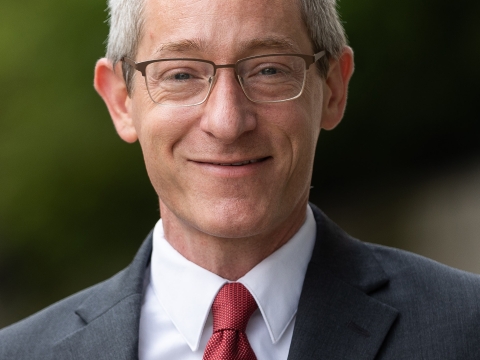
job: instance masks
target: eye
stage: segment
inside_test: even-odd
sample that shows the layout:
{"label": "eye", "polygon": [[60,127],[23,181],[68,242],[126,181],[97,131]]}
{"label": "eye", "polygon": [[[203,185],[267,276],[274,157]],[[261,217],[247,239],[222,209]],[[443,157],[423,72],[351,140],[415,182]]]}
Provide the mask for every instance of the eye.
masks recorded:
{"label": "eye", "polygon": [[187,80],[191,78],[191,75],[187,73],[178,73],[174,75],[174,79],[177,80]]}
{"label": "eye", "polygon": [[260,74],[265,75],[273,75],[277,74],[277,69],[272,67],[268,67],[263,69],[260,71]]}

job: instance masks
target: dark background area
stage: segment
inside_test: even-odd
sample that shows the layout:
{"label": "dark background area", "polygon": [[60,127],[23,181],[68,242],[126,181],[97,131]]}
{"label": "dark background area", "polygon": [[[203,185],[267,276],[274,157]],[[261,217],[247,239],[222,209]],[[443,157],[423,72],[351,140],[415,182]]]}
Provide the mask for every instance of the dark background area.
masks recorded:
{"label": "dark background area", "polygon": [[[146,175],[139,146],[125,144],[117,137],[104,104],[93,89],[93,68],[96,60],[103,56],[107,31],[105,2],[96,0],[84,0],[80,2],[53,0],[2,0],[0,10],[0,327],[20,319],[61,298],[112,275],[129,263],[139,245],[159,218],[157,199]],[[375,223],[387,226],[406,185],[439,173],[453,165],[480,159],[480,124],[478,117],[480,70],[480,32],[478,25],[480,1],[412,0],[393,1],[371,0],[342,0],[340,9],[351,45],[355,50],[356,70],[351,85],[346,115],[339,128],[320,135],[311,199],[345,228],[366,240],[404,247],[401,236],[376,230]]]}

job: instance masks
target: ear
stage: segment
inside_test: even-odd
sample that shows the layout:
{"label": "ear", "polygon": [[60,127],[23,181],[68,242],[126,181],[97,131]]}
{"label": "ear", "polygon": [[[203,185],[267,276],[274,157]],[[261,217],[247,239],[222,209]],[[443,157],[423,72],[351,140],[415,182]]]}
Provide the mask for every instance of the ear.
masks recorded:
{"label": "ear", "polygon": [[125,82],[122,75],[121,63],[117,63],[115,71],[110,60],[103,58],[98,60],[95,67],[94,86],[96,90],[105,102],[112,119],[118,135],[126,142],[132,143],[137,140],[137,134],[133,125],[133,121],[131,115],[131,100],[128,94]]}
{"label": "ear", "polygon": [[345,45],[342,54],[338,60],[332,60],[330,63],[330,68],[325,81],[324,90],[324,99],[322,119],[321,125],[323,129],[330,130],[334,128],[339,124],[343,117],[346,105],[348,86],[349,82],[354,70],[353,52],[351,48]]}

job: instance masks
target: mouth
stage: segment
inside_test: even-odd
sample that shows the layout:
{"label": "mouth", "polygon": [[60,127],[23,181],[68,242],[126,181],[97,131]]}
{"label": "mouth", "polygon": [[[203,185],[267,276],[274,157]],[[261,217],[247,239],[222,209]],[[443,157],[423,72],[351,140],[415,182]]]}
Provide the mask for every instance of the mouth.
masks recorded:
{"label": "mouth", "polygon": [[272,157],[269,156],[267,157],[259,158],[244,160],[235,160],[230,162],[228,161],[218,161],[198,160],[194,160],[194,162],[201,164],[209,165],[222,166],[232,166],[236,167],[254,164],[263,162]]}
{"label": "mouth", "polygon": [[269,163],[273,159],[271,155],[266,157],[260,157],[249,159],[239,159],[238,157],[235,159],[205,159],[191,160],[204,175],[217,177],[227,179],[242,178],[254,176],[258,176],[265,173],[269,167],[263,164]]}
{"label": "mouth", "polygon": [[209,164],[224,166],[240,166],[257,163],[260,162],[264,161],[268,158],[261,158],[259,159],[247,160],[238,162],[226,163],[209,162],[211,163]]}

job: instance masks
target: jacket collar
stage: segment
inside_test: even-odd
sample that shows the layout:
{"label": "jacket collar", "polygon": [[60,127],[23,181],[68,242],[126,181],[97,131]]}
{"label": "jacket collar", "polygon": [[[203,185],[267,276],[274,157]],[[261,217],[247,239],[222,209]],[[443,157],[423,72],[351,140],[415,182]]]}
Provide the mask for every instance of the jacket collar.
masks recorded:
{"label": "jacket collar", "polygon": [[317,208],[312,206],[317,224],[317,240],[307,272],[299,305],[289,356],[289,360],[329,358],[365,360],[374,359],[390,328],[398,315],[398,311],[390,306],[379,301],[372,297],[375,292],[387,285],[388,279],[383,269],[374,256],[368,246],[350,237]]}

